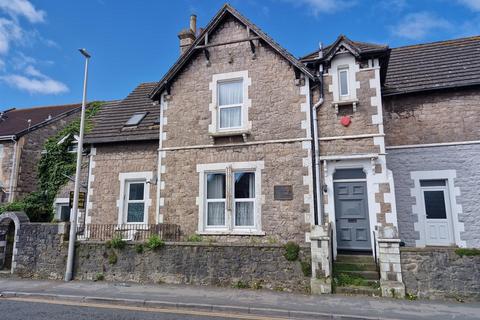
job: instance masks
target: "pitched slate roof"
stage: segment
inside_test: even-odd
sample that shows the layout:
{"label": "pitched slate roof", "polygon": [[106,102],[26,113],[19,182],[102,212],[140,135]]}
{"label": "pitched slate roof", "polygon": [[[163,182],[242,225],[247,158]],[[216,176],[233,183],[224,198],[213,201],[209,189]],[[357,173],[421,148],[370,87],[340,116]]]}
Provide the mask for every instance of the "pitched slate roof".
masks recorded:
{"label": "pitched slate roof", "polygon": [[384,95],[391,95],[429,90],[441,89],[474,85],[480,84],[480,36],[465,38],[408,46],[391,49],[386,75],[383,92]]}
{"label": "pitched slate roof", "polygon": [[209,23],[195,41],[179,58],[163,78],[159,81],[157,86],[151,92],[150,96],[154,98],[159,94],[184,66],[198,49],[197,46],[204,42],[205,36],[213,31],[221,21],[225,15],[230,14],[249,28],[251,32],[255,34],[294,66],[308,77],[315,80],[315,77],[311,71],[303,64],[254,24],[241,14],[229,4],[225,4]]}
{"label": "pitched slate roof", "polygon": [[0,136],[11,136],[13,135],[18,137],[26,133],[34,130],[47,124],[57,120],[72,113],[80,111],[81,104],[73,104],[37,107],[22,109],[11,109],[1,112],[0,117]]}
{"label": "pitched slate roof", "polygon": [[[335,49],[339,45],[343,42],[353,49],[355,53],[361,56],[371,54],[384,52],[388,49],[387,45],[376,44],[357,41],[350,40],[349,38],[344,35],[340,35],[333,43],[323,48],[322,53],[322,57],[328,57]],[[319,60],[319,55],[320,49],[315,51],[300,58],[301,62],[310,62],[314,61]]]}
{"label": "pitched slate roof", "polygon": [[[147,96],[156,85],[156,82],[149,83],[143,83],[136,87],[125,99],[118,101],[114,101],[103,104],[99,112],[93,118],[93,128],[85,137],[85,143],[103,143],[125,141],[158,140],[159,136],[158,120],[159,118],[159,105],[153,105],[153,101]],[[124,125],[132,115],[141,112],[148,112],[145,117],[137,126],[127,127]]]}

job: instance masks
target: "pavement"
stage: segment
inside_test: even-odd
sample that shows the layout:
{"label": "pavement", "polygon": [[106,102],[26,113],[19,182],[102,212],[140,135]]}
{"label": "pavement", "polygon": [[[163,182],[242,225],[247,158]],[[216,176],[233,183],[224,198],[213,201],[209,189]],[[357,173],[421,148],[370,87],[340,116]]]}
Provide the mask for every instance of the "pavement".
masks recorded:
{"label": "pavement", "polygon": [[60,304],[74,303],[78,305],[82,303],[91,305],[98,304],[121,307],[129,306],[134,307],[206,312],[265,316],[300,319],[371,320],[404,320],[408,319],[425,320],[446,320],[450,319],[461,320],[480,319],[480,303],[460,303],[441,301],[413,301],[383,298],[333,295],[317,296],[258,290],[179,285],[145,285],[128,283],[77,281],[72,282],[0,278],[0,301],[26,301],[35,302],[35,299]]}

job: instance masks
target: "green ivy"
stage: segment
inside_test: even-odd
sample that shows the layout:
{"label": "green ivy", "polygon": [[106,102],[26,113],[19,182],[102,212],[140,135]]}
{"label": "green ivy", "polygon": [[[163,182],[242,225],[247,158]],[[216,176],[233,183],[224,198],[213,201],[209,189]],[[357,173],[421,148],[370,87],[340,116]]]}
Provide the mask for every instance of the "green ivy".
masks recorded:
{"label": "green ivy", "polygon": [[300,248],[298,244],[292,241],[288,241],[284,246],[285,251],[284,256],[288,261],[293,261],[297,260],[299,254]]}
{"label": "green ivy", "polygon": [[[0,206],[0,214],[6,211],[24,211],[29,217],[32,222],[47,222],[52,221],[54,211],[53,206],[54,200],[60,188],[68,182],[67,176],[74,176],[76,167],[76,154],[68,151],[68,148],[74,139],[74,135],[78,135],[80,127],[80,119],[78,118],[66,126],[56,134],[48,139],[44,144],[43,152],[37,168],[38,174],[38,191],[30,193],[24,199]],[[100,109],[103,102],[91,102],[86,110],[85,125],[85,133],[87,133],[94,127],[91,119]],[[57,143],[68,134],[68,138],[61,144]]]}

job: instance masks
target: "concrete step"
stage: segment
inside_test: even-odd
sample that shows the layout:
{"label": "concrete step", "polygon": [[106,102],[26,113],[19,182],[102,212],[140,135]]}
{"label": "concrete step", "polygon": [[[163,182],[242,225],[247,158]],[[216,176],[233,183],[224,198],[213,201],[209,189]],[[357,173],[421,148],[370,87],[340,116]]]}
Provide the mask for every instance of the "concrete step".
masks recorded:
{"label": "concrete step", "polygon": [[346,271],[377,271],[377,267],[375,263],[371,262],[372,263],[363,263],[343,262],[335,261],[333,265],[333,269],[335,272],[337,271],[341,272]]}
{"label": "concrete step", "polygon": [[338,254],[335,261],[339,262],[352,263],[366,263],[364,264],[374,263],[374,259],[373,256],[369,255],[360,255],[342,254]]}
{"label": "concrete step", "polygon": [[381,292],[380,288],[375,288],[364,286],[340,286],[335,288],[335,293],[339,294],[350,295],[354,295],[373,296],[381,296]]}
{"label": "concrete step", "polygon": [[380,275],[378,271],[341,271],[341,273],[348,274],[361,277],[367,280],[378,280],[380,279]]}

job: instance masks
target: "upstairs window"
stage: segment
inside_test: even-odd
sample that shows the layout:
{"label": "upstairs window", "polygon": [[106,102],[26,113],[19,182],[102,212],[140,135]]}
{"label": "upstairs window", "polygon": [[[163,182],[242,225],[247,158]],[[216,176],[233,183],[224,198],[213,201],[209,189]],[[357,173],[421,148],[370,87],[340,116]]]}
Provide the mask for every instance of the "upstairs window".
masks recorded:
{"label": "upstairs window", "polygon": [[349,96],[350,95],[349,90],[349,71],[348,67],[339,67],[338,69],[339,89],[339,94],[341,98],[345,98]]}
{"label": "upstairs window", "polygon": [[243,79],[236,80],[218,82],[218,107],[219,129],[224,130],[237,129],[242,128],[242,122],[243,96],[244,98],[243,89]]}

